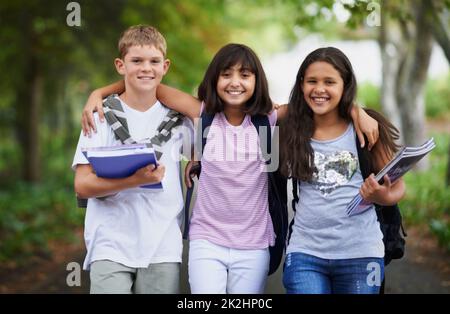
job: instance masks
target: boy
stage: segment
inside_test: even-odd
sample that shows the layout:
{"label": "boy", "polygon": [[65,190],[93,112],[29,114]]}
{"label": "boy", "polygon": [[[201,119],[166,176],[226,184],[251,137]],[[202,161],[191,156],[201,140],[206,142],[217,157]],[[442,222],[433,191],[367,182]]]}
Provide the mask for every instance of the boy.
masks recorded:
{"label": "boy", "polygon": [[[164,152],[156,169],[150,164],[129,177],[121,179],[109,179],[97,177],[80,148],[102,146],[121,145],[120,141],[116,139],[112,128],[106,123],[100,123],[98,115],[94,115],[98,131],[90,137],[81,134],[72,166],[75,171],[75,191],[80,198],[89,198],[85,221],[85,239],[87,254],[83,268],[90,271],[91,293],[179,293],[179,278],[182,249],[182,239],[178,219],[183,207],[183,200],[179,177],[178,163],[171,152],[180,151],[181,144],[173,137],[162,148]],[[169,110],[156,100],[156,88],[168,70],[170,62],[166,57],[166,43],[164,38],[155,28],[148,26],[133,26],[124,32],[119,41],[120,58],[115,59],[116,70],[124,77],[126,91],[116,98],[121,102],[127,121],[129,132],[132,138],[138,142],[142,142],[154,136],[157,128]],[[143,191],[135,187],[162,181],[163,190]],[[102,200],[96,197],[109,196]]]}

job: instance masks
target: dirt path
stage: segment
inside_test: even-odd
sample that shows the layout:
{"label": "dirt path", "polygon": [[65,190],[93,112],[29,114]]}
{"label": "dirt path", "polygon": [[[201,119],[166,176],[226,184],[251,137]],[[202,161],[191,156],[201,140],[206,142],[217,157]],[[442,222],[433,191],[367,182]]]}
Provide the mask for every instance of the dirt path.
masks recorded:
{"label": "dirt path", "polygon": [[[408,228],[407,249],[406,256],[401,260],[394,261],[387,267],[386,272],[387,281],[386,286],[386,293],[431,293],[446,294],[450,293],[450,255],[437,247],[436,241],[422,228]],[[66,283],[66,278],[69,273],[65,268],[68,263],[74,261],[82,265],[85,253],[81,240],[78,244],[59,246],[56,250],[52,259],[37,259],[31,266],[24,268],[0,269],[0,293],[65,293],[69,294],[88,293],[89,289],[89,276],[87,272],[81,271],[81,287],[69,287]],[[266,293],[273,294],[284,294],[281,278],[281,267],[275,274],[269,277]],[[187,281],[187,267],[185,263],[182,272],[182,293],[189,293]],[[185,243],[184,261],[186,260],[187,248],[187,243]]]}

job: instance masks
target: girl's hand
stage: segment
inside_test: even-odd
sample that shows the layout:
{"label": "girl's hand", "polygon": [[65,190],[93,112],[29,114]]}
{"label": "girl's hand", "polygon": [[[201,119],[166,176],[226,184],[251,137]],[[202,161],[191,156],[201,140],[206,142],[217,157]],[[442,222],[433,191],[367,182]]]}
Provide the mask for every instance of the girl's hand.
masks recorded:
{"label": "girl's hand", "polygon": [[136,171],[132,176],[133,176],[135,181],[138,186],[146,184],[153,184],[161,182],[164,177],[165,171],[165,166],[159,163],[155,170],[155,165],[151,164],[150,164]]}
{"label": "girl's hand", "polygon": [[284,119],[287,114],[287,104],[277,104],[273,103],[273,107],[272,111],[275,110],[277,110],[277,121],[282,121],[280,120]]}
{"label": "girl's hand", "polygon": [[191,169],[196,167],[199,166],[199,165],[198,161],[189,161],[185,169],[185,183],[188,188],[191,188],[192,186],[192,178],[196,175],[198,175],[198,173],[191,173]]}
{"label": "girl's hand", "polygon": [[374,145],[377,141],[379,136],[378,122],[367,114],[363,109],[358,106],[355,107],[358,109],[352,110],[352,114],[353,120],[357,134],[359,140],[361,144],[361,147],[364,147],[366,143],[365,142],[364,135],[366,135],[369,142],[368,145],[368,149],[371,150]]}
{"label": "girl's hand", "polygon": [[84,136],[91,136],[91,128],[95,132],[97,132],[96,127],[93,116],[93,114],[96,110],[98,112],[100,121],[103,122],[104,120],[104,115],[102,98],[100,93],[94,90],[90,95],[82,113],[82,118],[81,122]]}
{"label": "girl's hand", "polygon": [[386,205],[385,200],[389,198],[389,194],[391,191],[391,187],[392,185],[388,175],[384,175],[384,182],[381,186],[376,180],[374,174],[371,174],[365,181],[360,190],[360,193],[364,200],[382,205]]}

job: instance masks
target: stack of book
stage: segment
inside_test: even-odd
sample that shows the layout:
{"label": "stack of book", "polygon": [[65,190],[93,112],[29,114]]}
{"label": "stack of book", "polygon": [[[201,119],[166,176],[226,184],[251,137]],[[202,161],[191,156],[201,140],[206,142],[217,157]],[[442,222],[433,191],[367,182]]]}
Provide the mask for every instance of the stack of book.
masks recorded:
{"label": "stack of book", "polygon": [[[157,165],[157,160],[153,149],[148,147],[144,144],[132,144],[128,145],[108,146],[102,147],[86,148],[82,149],[83,154],[85,155],[98,177],[107,178],[125,178],[135,173],[139,169],[151,164]],[[152,189],[162,189],[162,184],[160,183],[141,186],[141,188]]]}
{"label": "stack of book", "polygon": [[[420,160],[432,150],[435,148],[435,143],[433,138],[431,138],[419,147],[403,147],[395,156],[374,178],[382,185],[384,175],[388,175],[392,184],[401,177],[415,165]],[[347,207],[347,215],[352,216],[363,212],[371,208],[372,204],[364,200],[359,193],[353,198],[353,199]]]}

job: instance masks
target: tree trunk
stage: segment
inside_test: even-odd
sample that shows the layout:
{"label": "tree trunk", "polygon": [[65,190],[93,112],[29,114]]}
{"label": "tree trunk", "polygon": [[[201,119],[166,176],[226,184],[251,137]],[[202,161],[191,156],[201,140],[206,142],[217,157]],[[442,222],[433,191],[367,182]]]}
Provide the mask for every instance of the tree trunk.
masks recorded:
{"label": "tree trunk", "polygon": [[449,144],[447,160],[447,167],[446,182],[446,186],[449,187],[450,185],[450,142]]}
{"label": "tree trunk", "polygon": [[42,83],[43,79],[39,70],[39,62],[34,51],[35,47],[35,41],[37,37],[32,30],[32,18],[28,13],[30,12],[25,12],[22,16],[23,20],[24,30],[22,39],[24,44],[23,65],[22,81],[18,84],[16,96],[16,132],[22,152],[22,178],[28,182],[38,182],[40,179],[40,170],[41,168],[39,146],[39,122],[40,112],[39,108],[42,90]]}
{"label": "tree trunk", "polygon": [[448,9],[444,7],[440,8],[438,3],[435,1],[429,1],[427,3],[429,7],[429,11],[431,14],[431,18],[433,19],[433,23],[431,23],[433,35],[435,39],[442,49],[449,63],[450,63],[450,29],[449,27],[450,13]]}
{"label": "tree trunk", "polygon": [[[437,6],[436,1],[430,1],[428,5],[432,6],[431,11],[433,14],[432,16],[435,22],[436,23],[432,23],[432,29],[434,37],[439,45],[443,50],[446,57],[450,64],[450,33],[449,24],[450,14],[449,10],[445,8],[439,9]],[[447,157],[447,161],[446,186],[449,187],[450,185],[450,142],[449,144]]]}
{"label": "tree trunk", "polygon": [[413,145],[422,144],[425,139],[425,122],[424,89],[427,77],[427,72],[432,50],[433,39],[428,27],[428,21],[426,17],[426,12],[422,1],[414,2],[415,23],[407,25],[405,30],[409,33],[404,35],[412,39],[408,43],[408,49],[406,53],[406,57],[402,63],[400,69],[397,94],[398,103],[402,118],[402,128],[406,145]]}
{"label": "tree trunk", "polygon": [[24,77],[30,80],[19,89],[17,97],[17,131],[18,136],[22,151],[23,161],[23,171],[22,176],[25,181],[30,182],[38,182],[40,179],[40,171],[41,165],[40,161],[39,140],[39,111],[42,88],[42,78],[39,74],[37,67],[37,61],[33,56],[29,62],[30,66],[27,70]]}
{"label": "tree trunk", "polygon": [[[427,72],[432,50],[433,39],[429,29],[429,22],[425,8],[425,0],[417,0],[409,2],[413,21],[387,16],[381,18],[384,23],[380,29],[380,46],[382,51],[383,61],[383,79],[382,100],[383,109],[393,123],[400,127],[401,135],[404,145],[421,145],[425,140],[425,114],[424,89],[427,77]],[[427,169],[428,165],[426,156],[416,168],[422,170]],[[397,108],[400,113],[401,123],[397,122],[397,111],[393,108]]]}
{"label": "tree trunk", "polygon": [[[397,105],[396,92],[397,85],[396,81],[399,65],[403,55],[402,37],[400,31],[398,23],[396,23],[388,16],[382,13],[381,18],[380,34],[378,42],[380,47],[382,63],[382,74],[381,97],[381,106],[384,113],[395,126],[401,131],[402,128],[400,113]],[[403,142],[402,137],[399,141]]]}

